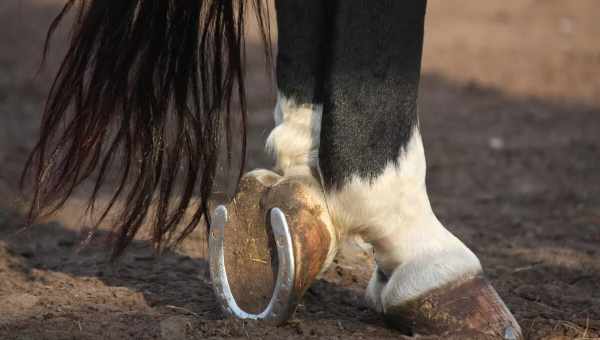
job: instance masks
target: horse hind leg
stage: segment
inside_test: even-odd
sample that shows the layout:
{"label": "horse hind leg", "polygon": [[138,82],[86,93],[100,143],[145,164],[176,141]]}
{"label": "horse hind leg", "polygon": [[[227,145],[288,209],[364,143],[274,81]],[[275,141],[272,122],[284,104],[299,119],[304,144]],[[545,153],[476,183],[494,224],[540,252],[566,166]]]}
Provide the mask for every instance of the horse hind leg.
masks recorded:
{"label": "horse hind leg", "polygon": [[[327,207],[326,225],[333,240],[338,240],[342,235],[359,234],[374,247],[377,266],[367,290],[367,299],[374,309],[384,314],[389,324],[410,333],[451,333],[462,336],[519,338],[520,330],[509,311],[483,276],[479,260],[464,244],[443,227],[432,211],[425,187],[426,164],[418,123],[416,104],[420,71],[425,1],[345,1],[324,5],[319,0],[301,4],[280,0],[277,4],[279,36],[279,52],[277,62],[278,100],[275,112],[276,127],[269,136],[268,147],[276,157],[276,167],[285,180],[300,182],[314,189],[312,199]],[[333,246],[329,253],[329,262],[336,253]]]}
{"label": "horse hind leg", "polygon": [[[320,0],[310,0],[301,2],[280,0],[276,2],[278,30],[277,79],[278,93],[274,116],[276,126],[270,133],[266,145],[267,151],[273,155],[275,160],[275,170],[283,175],[285,181],[301,185],[306,193],[315,204],[327,211],[327,205],[318,168],[318,155],[320,142],[322,113],[322,86],[323,62],[327,51],[323,47],[326,43],[326,38],[323,33],[329,31],[324,2]],[[333,226],[327,214],[323,214],[321,220],[326,227],[331,240],[328,256],[322,271],[332,262],[337,250],[337,244],[340,237],[338,230]]]}
{"label": "horse hind leg", "polygon": [[332,55],[323,87],[323,106],[318,161],[326,192],[329,210],[334,226],[344,234],[358,234],[373,247],[377,266],[367,289],[367,299],[372,307],[384,315],[389,324],[408,333],[450,334],[464,338],[521,338],[519,326],[491,285],[485,280],[479,260],[461,241],[444,228],[431,209],[425,185],[426,164],[417,115],[417,97],[420,75],[425,1],[407,1],[384,0],[379,2],[356,1],[339,1],[336,10],[331,45]]}
{"label": "horse hind leg", "polygon": [[[314,45],[323,29],[319,24],[323,20],[322,1],[312,0],[304,2],[276,1],[279,26],[279,38],[277,70],[278,94],[275,116],[276,127],[271,131],[267,141],[267,149],[276,157],[275,171],[255,170],[244,175],[235,198],[227,206],[217,209],[215,220],[220,221],[218,232],[212,232],[211,269],[216,295],[227,313],[237,317],[284,321],[291,315],[304,292],[321,272],[331,263],[336,252],[338,236],[331,222],[317,168],[322,106],[316,99],[319,82],[316,78],[320,67],[320,52]],[[277,241],[277,236],[283,229],[289,237]],[[275,249],[288,255],[274,257]],[[272,220],[279,210],[279,222]],[[275,236],[275,243],[269,240]]]}

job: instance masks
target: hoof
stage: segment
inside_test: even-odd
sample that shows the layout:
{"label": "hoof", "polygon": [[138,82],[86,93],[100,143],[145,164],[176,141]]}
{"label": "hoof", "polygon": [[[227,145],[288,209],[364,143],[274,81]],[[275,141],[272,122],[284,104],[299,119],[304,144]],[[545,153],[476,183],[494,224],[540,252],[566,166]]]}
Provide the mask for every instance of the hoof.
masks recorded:
{"label": "hoof", "polygon": [[430,334],[443,335],[447,338],[462,339],[495,339],[518,340],[524,339],[520,328],[513,316],[490,283],[482,276],[478,276],[460,283],[436,289],[423,296],[398,306],[390,307],[384,312],[385,321],[390,326],[409,334]]}
{"label": "hoof", "polygon": [[312,195],[310,190],[303,184],[282,179],[278,175],[267,176],[261,171],[261,176],[255,176],[253,172],[243,178],[237,195],[228,206],[220,206],[215,210],[209,240],[209,257],[211,277],[215,294],[225,313],[234,317],[246,319],[258,319],[282,322],[290,318],[304,293],[325,265],[332,242],[330,233],[322,220],[324,209]]}

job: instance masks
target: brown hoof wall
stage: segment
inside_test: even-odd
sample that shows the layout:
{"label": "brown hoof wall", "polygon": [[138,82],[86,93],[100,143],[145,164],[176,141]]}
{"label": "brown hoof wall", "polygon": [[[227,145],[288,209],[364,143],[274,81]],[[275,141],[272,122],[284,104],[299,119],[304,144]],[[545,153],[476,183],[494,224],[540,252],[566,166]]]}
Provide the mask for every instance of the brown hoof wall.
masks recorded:
{"label": "brown hoof wall", "polygon": [[398,306],[387,308],[384,314],[384,319],[389,326],[398,329],[406,334],[439,335],[447,339],[495,339],[518,340],[524,340],[520,327],[491,284],[482,276],[477,276],[466,281],[434,290],[423,296]]}

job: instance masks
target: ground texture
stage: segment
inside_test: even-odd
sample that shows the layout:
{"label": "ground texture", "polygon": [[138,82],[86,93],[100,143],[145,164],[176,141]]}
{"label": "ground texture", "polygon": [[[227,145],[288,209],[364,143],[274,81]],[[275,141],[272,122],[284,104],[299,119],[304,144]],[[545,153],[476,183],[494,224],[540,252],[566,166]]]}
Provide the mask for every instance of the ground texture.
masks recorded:
{"label": "ground texture", "polygon": [[[421,120],[428,161],[428,187],[432,203],[440,219],[479,255],[487,273],[530,339],[588,339],[600,337],[600,30],[597,17],[600,5],[596,0],[561,1],[515,0],[498,2],[430,0],[421,95]],[[80,240],[85,237],[86,219],[80,219],[77,199],[62,212],[26,231],[18,231],[23,205],[16,186],[21,167],[35,139],[39,115],[58,58],[64,49],[64,39],[59,36],[46,70],[36,74],[45,30],[59,6],[56,0],[3,0],[0,4],[0,339],[78,339],[295,338],[350,339],[403,338],[399,333],[386,328],[379,317],[365,307],[362,297],[371,269],[369,255],[351,247],[339,257],[328,273],[309,290],[294,320],[282,326],[224,319],[215,303],[207,275],[206,253],[201,232],[195,234],[178,249],[157,259],[143,234],[117,265],[108,265],[103,247],[94,243],[78,252]],[[271,111],[274,96],[256,52],[250,53],[249,84],[252,110],[249,167],[269,167],[270,161],[261,148],[272,126]]]}

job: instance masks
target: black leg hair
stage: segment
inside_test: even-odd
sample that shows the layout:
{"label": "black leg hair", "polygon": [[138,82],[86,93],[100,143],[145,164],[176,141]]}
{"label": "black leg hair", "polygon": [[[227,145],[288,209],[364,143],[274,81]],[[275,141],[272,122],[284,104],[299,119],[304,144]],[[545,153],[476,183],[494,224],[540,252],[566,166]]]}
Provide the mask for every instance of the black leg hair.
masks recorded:
{"label": "black leg hair", "polygon": [[400,150],[407,144],[418,121],[416,108],[420,71],[426,1],[368,0],[341,0],[333,2],[332,16],[333,30],[323,95],[324,101],[319,158],[320,168],[327,188],[339,188],[353,175],[371,179],[382,173],[386,165],[397,160]]}

